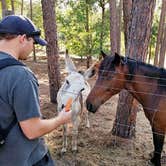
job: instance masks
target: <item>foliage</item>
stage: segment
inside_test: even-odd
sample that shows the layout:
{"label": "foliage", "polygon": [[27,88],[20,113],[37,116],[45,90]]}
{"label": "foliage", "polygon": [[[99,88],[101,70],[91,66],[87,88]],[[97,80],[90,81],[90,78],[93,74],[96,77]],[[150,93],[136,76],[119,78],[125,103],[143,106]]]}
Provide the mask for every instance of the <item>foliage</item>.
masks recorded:
{"label": "foliage", "polygon": [[[75,54],[81,56],[85,56],[89,54],[94,56],[100,54],[100,37],[102,29],[101,22],[102,24],[101,13],[101,8],[100,6],[101,0],[56,0],[56,17],[58,37],[58,42],[60,51],[68,48],[70,53]],[[161,6],[161,1],[160,4],[157,0],[157,7],[154,14],[151,39],[152,56],[154,55],[155,45],[157,36],[159,21]],[[104,36],[103,39],[103,48],[106,52],[110,50],[110,30],[109,15],[108,0],[106,0],[107,3],[105,13],[105,23],[103,27]],[[33,0],[33,20],[37,27],[42,30],[42,36],[44,36],[43,31],[43,23],[41,3],[40,0]],[[21,0],[14,0],[15,11],[16,15],[21,13]],[[29,1],[24,1],[24,15],[30,17],[30,6]],[[89,19],[89,32],[86,32],[87,19],[86,14],[86,5],[88,5]],[[8,9],[11,9],[11,0],[6,0]],[[89,39],[89,43],[87,46],[87,39]],[[0,13],[2,13],[2,9],[0,7]]]}
{"label": "foliage", "polygon": [[[101,12],[99,7],[97,3],[94,3],[97,1],[88,1],[89,9],[89,33],[87,33],[85,28],[86,26],[86,12],[85,5],[86,7],[85,1],[74,1],[74,0],[69,2],[67,8],[59,8],[57,7],[57,18],[58,31],[59,41],[60,46],[63,50],[65,47],[69,49],[71,53],[76,54],[82,56],[86,56],[87,54],[87,45],[86,40],[87,42],[87,36],[89,36],[90,40],[90,45],[89,45],[92,54],[96,54],[99,53],[99,44],[101,28]],[[109,21],[106,21],[107,24],[104,26],[105,30],[104,37],[106,44],[109,40]]]}

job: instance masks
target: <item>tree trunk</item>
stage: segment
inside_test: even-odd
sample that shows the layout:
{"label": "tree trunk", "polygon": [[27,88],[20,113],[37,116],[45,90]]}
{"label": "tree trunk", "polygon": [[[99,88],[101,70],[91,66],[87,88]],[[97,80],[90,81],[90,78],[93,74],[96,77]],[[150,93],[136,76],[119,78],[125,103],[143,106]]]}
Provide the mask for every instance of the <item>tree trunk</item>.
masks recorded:
{"label": "tree trunk", "polygon": [[14,0],[11,0],[11,5],[13,13],[14,15],[15,11],[14,4]]}
{"label": "tree trunk", "polygon": [[[33,9],[32,0],[30,0],[30,17],[32,21],[33,19]],[[36,53],[35,44],[33,47],[33,61],[36,62],[37,62],[36,57]]]}
{"label": "tree trunk", "polygon": [[131,20],[131,14],[132,4],[132,0],[123,0],[123,16],[124,14],[123,19],[124,25],[123,23],[124,31],[125,45],[125,53],[128,57],[127,53],[128,45],[129,29],[129,24]]}
{"label": "tree trunk", "polygon": [[161,28],[160,45],[161,45],[160,50],[159,65],[159,67],[164,67],[165,58],[166,48],[166,0],[163,0],[161,15],[162,19],[161,27],[163,28]]}
{"label": "tree trunk", "polygon": [[110,6],[110,40],[111,46],[110,44],[111,48],[111,53],[113,56],[115,52],[118,52],[118,47],[117,40],[118,42],[117,37],[117,17],[116,4],[116,0],[110,0],[110,4],[109,2]]}
{"label": "tree trunk", "polygon": [[166,23],[163,24],[165,24],[164,27],[164,32],[163,37],[161,43],[160,55],[159,60],[159,67],[164,67],[165,58],[166,48]]}
{"label": "tree trunk", "polygon": [[6,5],[6,0],[1,0],[2,12],[2,17],[5,17],[6,15],[7,6]]}
{"label": "tree trunk", "polygon": [[89,27],[89,7],[88,0],[86,0],[86,26],[85,27],[87,36],[86,34],[86,40],[87,54],[87,68],[89,68],[90,67],[91,59],[90,42]]}
{"label": "tree trunk", "polygon": [[117,14],[118,12],[117,17],[117,53],[120,54],[121,42],[121,24],[122,10],[122,4],[123,0],[120,0],[119,3],[118,10]]}
{"label": "tree trunk", "polygon": [[56,24],[55,5],[55,1],[53,0],[43,0],[41,1],[42,5],[43,15],[44,28],[47,42],[48,42],[46,49],[48,60],[48,70],[49,82],[50,94],[50,98],[51,102],[56,103],[57,103],[56,97],[57,99],[57,93],[60,87],[60,75],[58,57],[59,59],[58,50],[57,31]]}
{"label": "tree trunk", "polygon": [[[103,37],[104,31],[105,17],[105,0],[100,0],[100,5],[102,9],[102,16],[101,27],[100,40],[100,50],[103,50]],[[101,57],[98,58],[101,59]]]}
{"label": "tree trunk", "polygon": [[154,65],[158,66],[159,62],[159,54],[161,43],[162,38],[163,34],[164,20],[165,20],[166,12],[166,0],[163,0],[162,3],[162,7],[161,11],[160,20],[158,32],[156,45],[155,52]]}
{"label": "tree trunk", "polygon": [[[127,54],[128,56],[137,60],[141,60],[143,61],[147,53],[150,36],[150,32],[152,23],[152,19],[155,5],[155,0],[143,1],[133,0],[132,7],[132,12],[131,10],[132,17],[129,28],[129,33],[127,37],[125,38],[129,41],[127,41]],[[118,103],[116,119],[112,130],[112,134],[120,137],[125,138],[132,139],[135,135],[136,115],[137,112],[132,110],[133,97],[127,92],[124,89],[119,95],[119,99]]]}
{"label": "tree trunk", "polygon": [[21,0],[21,15],[23,15],[24,2],[24,0]]}
{"label": "tree trunk", "polygon": [[150,43],[149,48],[149,52],[148,61],[149,65],[151,60],[152,54],[152,47]]}

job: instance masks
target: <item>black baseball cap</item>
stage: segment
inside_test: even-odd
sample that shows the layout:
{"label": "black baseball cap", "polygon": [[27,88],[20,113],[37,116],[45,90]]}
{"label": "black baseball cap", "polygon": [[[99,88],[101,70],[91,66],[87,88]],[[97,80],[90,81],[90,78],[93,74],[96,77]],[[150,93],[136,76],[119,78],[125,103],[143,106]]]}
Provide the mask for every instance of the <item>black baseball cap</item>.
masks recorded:
{"label": "black baseball cap", "polygon": [[36,27],[30,19],[24,16],[16,15],[11,15],[4,17],[0,22],[0,34],[10,34],[21,35],[25,34],[29,37],[33,37],[35,41],[36,44],[39,44],[43,46],[47,45],[47,43],[44,39],[40,38],[41,32],[40,30],[36,28]]}

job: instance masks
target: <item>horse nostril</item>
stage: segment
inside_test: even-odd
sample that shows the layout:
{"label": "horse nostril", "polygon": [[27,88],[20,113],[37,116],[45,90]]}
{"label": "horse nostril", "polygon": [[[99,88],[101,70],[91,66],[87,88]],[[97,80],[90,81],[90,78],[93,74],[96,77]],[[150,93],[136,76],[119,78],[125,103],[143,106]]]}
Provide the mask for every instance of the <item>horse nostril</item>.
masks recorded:
{"label": "horse nostril", "polygon": [[90,111],[92,108],[92,104],[88,102],[86,102],[86,106],[88,111]]}
{"label": "horse nostril", "polygon": [[61,108],[62,110],[65,106],[66,105],[62,104]]}
{"label": "horse nostril", "polygon": [[87,110],[94,113],[93,105],[91,103],[87,102],[86,104]]}

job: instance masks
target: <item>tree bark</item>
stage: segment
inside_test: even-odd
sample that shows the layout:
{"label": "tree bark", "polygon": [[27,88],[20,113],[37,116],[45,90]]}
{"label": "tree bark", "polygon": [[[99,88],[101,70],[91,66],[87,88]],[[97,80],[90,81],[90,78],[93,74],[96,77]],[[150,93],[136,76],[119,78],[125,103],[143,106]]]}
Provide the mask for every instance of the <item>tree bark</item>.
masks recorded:
{"label": "tree bark", "polygon": [[110,43],[111,50],[111,54],[114,55],[116,51],[117,53],[118,51],[118,45],[117,41],[118,43],[117,34],[117,13],[116,4],[116,0],[110,0],[110,4],[109,2],[110,6],[110,41],[111,45]]}
{"label": "tree bark", "polygon": [[[141,1],[141,2],[137,0],[133,0],[131,14],[132,14],[132,18],[129,27],[129,32],[127,37],[125,38],[129,41],[127,41],[127,47],[126,51],[128,56],[137,60],[143,61],[146,56],[147,53],[150,36],[152,21],[153,14],[155,5],[155,0]],[[117,109],[117,113],[116,117],[112,131],[112,134],[120,137],[125,138],[132,139],[135,135],[136,115],[137,111],[132,110],[133,97],[126,91],[125,90],[121,92],[120,91],[118,105]]]}
{"label": "tree bark", "polygon": [[123,23],[124,31],[125,45],[125,53],[127,57],[128,55],[127,56],[128,43],[129,29],[129,24],[131,20],[131,14],[132,4],[132,0],[123,0],[123,16],[124,14],[123,19],[124,25]]}
{"label": "tree bark", "polygon": [[161,43],[160,55],[159,60],[159,67],[165,68],[164,67],[165,58],[166,48],[166,23],[163,24],[165,24],[164,27],[164,32],[163,37]]}
{"label": "tree bark", "polygon": [[[104,31],[105,17],[105,4],[106,4],[105,0],[100,0],[99,2],[102,9],[102,16],[101,27],[100,40],[100,50],[103,50],[103,39]],[[101,57],[98,58],[101,59]]]}
{"label": "tree bark", "polygon": [[89,27],[89,7],[88,0],[86,0],[86,27],[85,25],[86,32],[87,36],[86,34],[86,39],[87,53],[87,68],[91,67],[90,66],[91,61],[91,57],[90,42]]}
{"label": "tree bark", "polygon": [[2,18],[6,16],[6,14],[5,14],[7,9],[6,2],[6,0],[1,0],[2,12]]}
{"label": "tree bark", "polygon": [[46,49],[48,61],[48,70],[49,82],[50,94],[50,98],[51,102],[56,103],[57,103],[56,97],[57,99],[57,93],[60,87],[60,78],[59,63],[58,59],[59,59],[58,49],[57,32],[56,24],[55,5],[55,1],[53,0],[42,0],[41,3],[42,3],[43,17],[44,28],[47,42],[48,42]]}
{"label": "tree bark", "polygon": [[160,48],[159,53],[160,51],[159,62],[159,67],[164,67],[165,58],[166,48],[166,43],[165,45],[166,41],[166,0],[163,0],[161,15],[162,19],[161,17],[162,20],[161,25],[162,28],[159,30],[161,31],[160,34],[161,35],[160,38],[160,43],[159,41],[160,45]]}
{"label": "tree bark", "polygon": [[161,43],[162,38],[163,34],[164,20],[165,20],[166,12],[166,0],[163,0],[162,3],[162,7],[160,16],[160,20],[158,32],[156,45],[155,52],[154,65],[158,66],[159,62],[159,55]]}
{"label": "tree bark", "polygon": [[122,10],[122,6],[123,0],[120,0],[119,3],[117,10],[118,8],[117,12],[118,10],[117,15],[117,53],[120,54],[121,42],[121,24]]}
{"label": "tree bark", "polygon": [[21,0],[21,15],[23,15],[24,2],[24,0]]}
{"label": "tree bark", "polygon": [[116,4],[116,0],[110,0],[110,41],[111,49],[111,53],[113,56],[115,52],[118,53],[120,53],[120,42],[121,40],[120,41],[121,35],[121,8],[122,0],[120,0],[119,5],[120,6],[116,7],[117,6]]}
{"label": "tree bark", "polygon": [[[33,9],[32,0],[30,0],[30,17],[32,21],[33,19]],[[33,61],[36,62],[37,62],[36,56],[36,52],[35,45],[33,47]]]}
{"label": "tree bark", "polygon": [[11,0],[11,5],[13,13],[14,15],[15,11],[14,4],[14,0]]}

